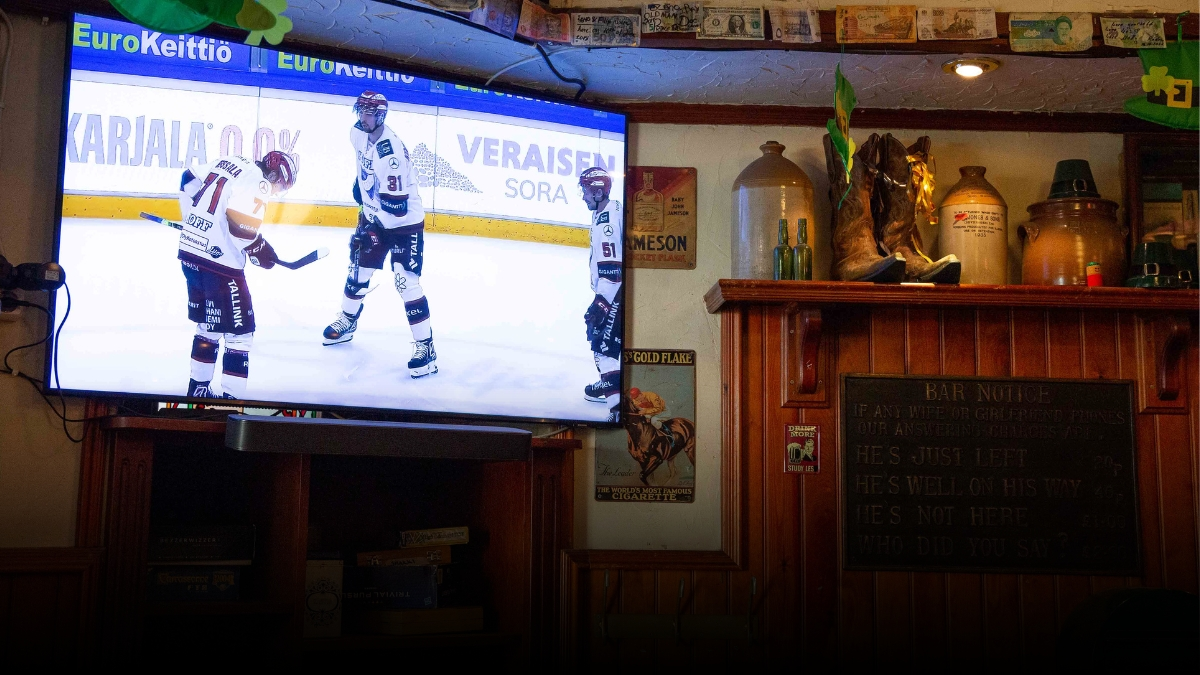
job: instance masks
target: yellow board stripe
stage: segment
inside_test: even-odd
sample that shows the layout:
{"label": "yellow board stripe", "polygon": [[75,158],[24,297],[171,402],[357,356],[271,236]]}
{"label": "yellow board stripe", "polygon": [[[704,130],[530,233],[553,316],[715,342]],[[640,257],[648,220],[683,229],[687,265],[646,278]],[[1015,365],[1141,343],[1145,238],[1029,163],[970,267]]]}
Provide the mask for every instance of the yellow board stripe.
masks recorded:
{"label": "yellow board stripe", "polygon": [[[478,216],[432,213],[427,215],[426,232],[535,242],[586,248],[590,245],[588,230],[582,228]],[[172,220],[179,220],[181,216],[178,201],[172,198],[64,194],[63,199],[63,217],[138,220],[140,212],[148,212]],[[267,221],[319,226],[354,228],[357,224],[358,207],[337,205],[293,203],[269,203],[267,213]]]}

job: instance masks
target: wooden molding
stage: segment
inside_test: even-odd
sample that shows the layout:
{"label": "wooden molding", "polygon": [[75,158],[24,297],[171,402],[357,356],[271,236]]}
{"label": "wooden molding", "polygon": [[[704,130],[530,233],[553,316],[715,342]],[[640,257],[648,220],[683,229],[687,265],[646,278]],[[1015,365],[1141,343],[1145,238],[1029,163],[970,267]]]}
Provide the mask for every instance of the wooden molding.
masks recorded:
{"label": "wooden molding", "polygon": [[[7,594],[5,603],[0,603],[0,626],[5,626],[4,635],[0,637],[5,663],[14,672],[14,664],[35,664],[40,669],[74,660],[76,666],[94,663],[97,640],[97,619],[101,569],[105,550],[97,547],[64,547],[60,548],[0,548],[0,586]],[[23,636],[35,638],[34,642],[13,643]],[[50,654],[43,651],[52,647],[60,653]],[[53,634],[29,634],[30,630]]]}
{"label": "wooden molding", "polygon": [[1007,285],[1003,286],[977,285],[950,285],[922,286],[860,282],[776,281],[731,279],[720,279],[705,296],[706,307],[711,314],[737,303],[776,304],[797,303],[802,306],[816,307],[846,305],[941,306],[1036,308],[1109,309],[1148,312],[1164,311],[1193,312],[1200,306],[1200,290],[1161,290],[1109,287]]}
{"label": "wooden molding", "polygon": [[647,569],[667,570],[732,571],[740,569],[738,563],[724,551],[601,550],[584,550],[563,550],[563,563],[569,565],[574,569],[642,570]]}

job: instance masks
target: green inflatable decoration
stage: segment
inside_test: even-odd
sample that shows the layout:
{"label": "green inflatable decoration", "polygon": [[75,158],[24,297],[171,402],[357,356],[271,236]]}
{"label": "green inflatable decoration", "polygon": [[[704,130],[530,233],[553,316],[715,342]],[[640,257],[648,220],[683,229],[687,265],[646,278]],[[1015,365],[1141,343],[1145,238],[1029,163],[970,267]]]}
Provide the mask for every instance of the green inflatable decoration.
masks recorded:
{"label": "green inflatable decoration", "polygon": [[1194,131],[1200,129],[1200,65],[1200,42],[1183,40],[1182,14],[1178,21],[1177,40],[1163,49],[1144,49],[1139,52],[1145,74],[1142,78],[1142,88],[1146,95],[1129,98],[1125,103],[1126,111],[1139,118],[1169,127]]}
{"label": "green inflatable decoration", "polygon": [[287,0],[110,0],[111,4],[126,18],[148,29],[165,33],[191,33],[201,30],[214,22],[226,26],[251,31],[245,43],[257,46],[265,36],[269,43],[277,45],[292,27],[291,20],[281,15],[287,8]]}

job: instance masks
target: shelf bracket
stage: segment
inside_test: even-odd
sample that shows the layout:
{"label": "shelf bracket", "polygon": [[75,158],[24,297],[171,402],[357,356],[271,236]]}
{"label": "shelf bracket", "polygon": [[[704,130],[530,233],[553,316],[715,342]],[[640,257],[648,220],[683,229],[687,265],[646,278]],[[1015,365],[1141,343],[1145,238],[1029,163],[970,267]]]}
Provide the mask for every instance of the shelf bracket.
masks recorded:
{"label": "shelf bracket", "polygon": [[784,403],[795,405],[823,405],[825,401],[823,385],[827,368],[822,352],[823,317],[820,309],[801,306],[797,303],[788,303],[784,308],[783,323]]}
{"label": "shelf bracket", "polygon": [[1182,354],[1190,333],[1188,321],[1176,315],[1169,315],[1160,319],[1156,332],[1161,331],[1163,337],[1159,339],[1156,348],[1157,395],[1159,400],[1173,401],[1178,398],[1182,380]]}

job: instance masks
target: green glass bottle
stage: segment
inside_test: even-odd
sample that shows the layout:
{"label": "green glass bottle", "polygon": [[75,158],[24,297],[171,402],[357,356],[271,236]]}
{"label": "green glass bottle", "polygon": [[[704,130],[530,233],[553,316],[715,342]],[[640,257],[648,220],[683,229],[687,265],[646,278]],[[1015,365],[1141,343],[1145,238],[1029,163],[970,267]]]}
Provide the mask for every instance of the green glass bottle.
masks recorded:
{"label": "green glass bottle", "polygon": [[788,224],[786,219],[778,219],[779,226],[778,245],[774,250],[774,263],[773,267],[775,280],[793,280],[793,257],[788,235]]}
{"label": "green glass bottle", "polygon": [[805,218],[799,218],[797,228],[797,244],[792,250],[792,269],[794,274],[793,278],[797,280],[812,280],[812,250],[807,241],[807,223]]}

